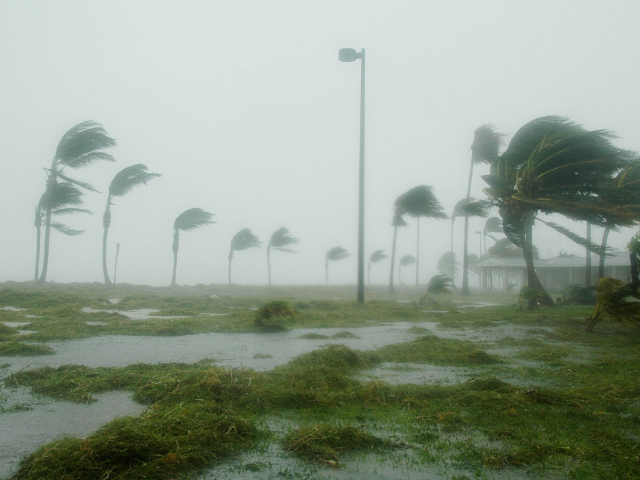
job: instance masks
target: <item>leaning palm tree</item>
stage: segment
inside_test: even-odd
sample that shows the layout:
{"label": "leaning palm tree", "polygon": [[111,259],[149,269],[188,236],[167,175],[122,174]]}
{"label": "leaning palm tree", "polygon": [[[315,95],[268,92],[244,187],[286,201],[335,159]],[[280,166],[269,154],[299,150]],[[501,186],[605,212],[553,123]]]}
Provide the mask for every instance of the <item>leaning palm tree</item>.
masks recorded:
{"label": "leaning palm tree", "polygon": [[[489,124],[484,124],[477,128],[474,133],[474,140],[470,148],[472,153],[466,198],[470,201],[474,165],[482,163],[494,163],[498,157],[500,148],[503,143],[503,134],[496,132],[493,125]],[[470,295],[468,283],[468,234],[469,214],[465,214],[464,235],[463,262],[462,295]]]}
{"label": "leaning palm tree", "polygon": [[401,279],[401,273],[402,267],[405,267],[417,263],[415,257],[414,258],[411,254],[403,256],[400,260],[398,270],[398,278],[400,286],[402,284]]}
{"label": "leaning palm tree", "polygon": [[458,270],[459,261],[457,261],[455,253],[449,252],[445,252],[438,261],[436,266],[439,272],[439,274],[448,277],[452,284],[453,285],[451,278],[453,277],[452,273],[456,273]]}
{"label": "leaning palm tree", "polygon": [[375,250],[371,255],[368,264],[368,284],[370,284],[370,274],[371,266],[373,263],[377,263],[389,257],[384,253],[384,250]]}
{"label": "leaning palm tree", "polygon": [[494,243],[499,240],[490,234],[500,233],[504,233],[502,224],[502,220],[498,217],[491,217],[486,220],[485,225],[483,230],[483,234],[485,247],[485,255],[487,254],[486,239],[487,236],[492,239]]}
{"label": "leaning palm tree", "polygon": [[171,285],[176,285],[176,275],[177,261],[179,246],[179,235],[181,231],[187,232],[206,225],[213,224],[212,218],[214,215],[199,208],[193,208],[185,211],[176,218],[174,222],[173,235],[173,241],[172,248],[174,256],[173,275]]}
{"label": "leaning palm tree", "polygon": [[334,247],[328,251],[325,257],[325,271],[326,285],[328,285],[328,270],[330,261],[336,261],[343,260],[351,255],[342,247],[338,246]]}
{"label": "leaning palm tree", "polygon": [[292,236],[286,227],[281,227],[273,233],[268,243],[266,251],[268,266],[268,281],[271,286],[271,275],[270,256],[271,250],[280,251],[290,253],[297,253],[296,251],[286,247],[299,243],[299,239]]}
{"label": "leaning palm tree", "polygon": [[598,321],[607,317],[616,322],[628,324],[640,328],[640,293],[637,286],[632,283],[625,284],[620,280],[608,277],[601,278],[596,286],[597,298],[596,308],[586,329],[587,332],[591,332]]}
{"label": "leaning palm tree", "polygon": [[401,206],[402,198],[405,194],[401,194],[395,201],[394,206],[393,216],[391,224],[394,228],[394,233],[392,245],[389,286],[388,293],[390,294],[394,294],[394,271],[396,251],[397,235],[398,227],[403,227],[408,225],[403,217],[403,212]]}
{"label": "leaning palm tree", "polygon": [[121,197],[125,195],[135,187],[141,185],[146,185],[148,181],[161,176],[161,174],[153,173],[149,173],[146,166],[142,164],[137,164],[125,168],[116,174],[112,180],[109,189],[105,211],[103,217],[103,250],[102,255],[103,273],[105,284],[110,285],[112,284],[109,278],[106,259],[107,255],[107,246],[108,232],[111,222],[111,208],[113,197]]}
{"label": "leaning palm tree", "polygon": [[416,263],[416,287],[419,283],[419,263],[420,241],[420,217],[426,217],[440,219],[447,219],[448,217],[444,212],[443,207],[437,199],[433,191],[433,187],[424,185],[420,185],[412,188],[401,196],[400,209],[402,213],[417,219],[417,232],[416,255],[415,259]]}
{"label": "leaning palm tree", "polygon": [[241,251],[253,248],[259,248],[262,243],[254,233],[248,228],[244,228],[234,235],[231,241],[229,254],[228,258],[229,262],[228,269],[228,281],[231,285],[231,268],[232,260],[236,251]]}
{"label": "leaning palm tree", "polygon": [[[87,121],[77,125],[65,133],[59,143],[50,168],[46,169],[47,179],[45,194],[50,194],[61,180],[91,191],[96,191],[91,185],[71,178],[67,176],[66,169],[80,169],[98,161],[115,161],[113,157],[102,150],[115,146],[116,141],[108,135],[101,125],[92,121]],[[44,242],[43,265],[39,282],[45,284],[48,270],[50,235],[52,224],[52,213],[53,207],[47,205],[43,214],[45,230]]]}
{"label": "leaning palm tree", "polygon": [[[44,193],[35,209],[35,216],[34,225],[37,230],[37,242],[34,283],[38,281],[40,255],[41,235],[41,228],[45,219],[47,210],[51,210],[51,218],[62,215],[67,215],[75,213],[92,213],[86,209],[78,208],[83,204],[82,193],[76,186],[68,182],[58,182]],[[51,222],[50,226],[56,230],[68,236],[80,235],[83,231],[73,229],[59,222]]]}

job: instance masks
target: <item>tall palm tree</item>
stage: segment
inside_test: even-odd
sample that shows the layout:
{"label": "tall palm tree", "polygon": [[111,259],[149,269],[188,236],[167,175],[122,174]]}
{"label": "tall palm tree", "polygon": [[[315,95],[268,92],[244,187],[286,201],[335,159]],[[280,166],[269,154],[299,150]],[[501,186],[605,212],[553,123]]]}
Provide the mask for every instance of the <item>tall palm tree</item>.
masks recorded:
{"label": "tall palm tree", "polygon": [[326,285],[328,285],[328,270],[330,261],[336,261],[343,260],[351,255],[342,247],[338,246],[334,247],[328,251],[325,257],[325,271]]}
{"label": "tall palm tree", "polygon": [[[470,201],[474,165],[482,163],[491,163],[495,162],[499,154],[500,147],[503,143],[503,134],[496,132],[493,125],[489,124],[484,124],[477,128],[474,133],[474,140],[470,148],[472,152],[466,199]],[[462,295],[470,295],[468,283],[468,234],[469,214],[465,214],[464,235],[463,261]]]}
{"label": "tall palm tree", "polygon": [[[37,241],[34,283],[38,281],[40,255],[41,237],[41,228],[45,219],[47,210],[51,210],[51,217],[76,213],[86,213],[91,214],[91,212],[85,209],[79,208],[83,203],[82,196],[82,192],[74,185],[68,182],[58,182],[44,193],[35,209],[35,216],[34,225],[37,230]],[[80,235],[83,231],[73,229],[59,222],[50,222],[51,227],[68,236]]]}
{"label": "tall palm tree", "polygon": [[268,243],[266,251],[268,266],[268,282],[271,286],[271,277],[270,256],[271,250],[280,251],[290,253],[297,253],[297,252],[286,247],[299,243],[299,239],[292,236],[286,227],[281,227],[273,233]]}
{"label": "tall palm tree", "polygon": [[[91,191],[96,191],[91,185],[71,178],[67,176],[66,169],[76,170],[87,166],[99,161],[115,161],[113,157],[102,150],[116,145],[116,141],[108,135],[101,125],[92,121],[87,121],[77,125],[65,133],[59,143],[50,168],[46,170],[47,180],[45,193],[50,193],[61,180]],[[48,269],[50,234],[52,223],[52,206],[46,206],[43,217],[45,229],[44,244],[43,265],[39,283],[45,283]]]}
{"label": "tall palm tree", "polygon": [[397,233],[398,227],[403,227],[408,225],[403,217],[403,212],[401,206],[401,201],[404,194],[402,194],[395,200],[394,205],[393,217],[391,224],[394,228],[394,233],[392,245],[389,286],[388,293],[390,294],[394,294],[394,272],[397,238]]}
{"label": "tall palm tree", "polygon": [[370,274],[371,266],[373,263],[377,263],[389,257],[384,253],[384,250],[375,250],[371,255],[368,264],[368,284],[370,284]]}
{"label": "tall palm tree", "polygon": [[[484,191],[491,197],[491,204],[499,207],[503,222],[504,232],[511,241],[522,248],[527,266],[528,287],[545,292],[535,272],[533,257],[533,227],[539,213],[557,213],[575,220],[589,221],[596,226],[604,226],[607,216],[616,221],[636,220],[640,214],[640,205],[614,205],[601,202],[610,192],[607,180],[629,166],[634,157],[634,153],[614,147],[611,143],[612,134],[602,130],[588,131],[562,117],[541,117],[523,126],[513,137],[507,149],[492,167],[492,174],[483,177],[490,187]],[[540,302],[544,305],[553,305],[553,300],[546,293]],[[534,309],[537,303],[533,301],[529,306]]]}
{"label": "tall palm tree", "polygon": [[402,284],[401,279],[401,271],[402,267],[408,266],[414,264],[416,264],[416,258],[409,254],[404,256],[400,259],[398,270],[398,278],[400,286]]}
{"label": "tall palm tree", "polygon": [[174,256],[173,275],[171,285],[176,285],[176,276],[177,260],[179,248],[179,235],[181,231],[187,232],[203,226],[215,223],[212,219],[214,215],[199,208],[193,208],[185,211],[176,218],[174,222],[173,233],[173,241],[172,248]]}
{"label": "tall palm tree", "polygon": [[[456,217],[461,217],[466,215],[466,211],[464,210],[464,206],[476,200],[472,197],[468,197],[470,198],[465,198],[457,202],[451,215],[451,220],[450,249],[451,257],[450,255],[451,262],[455,258],[454,251],[454,244],[453,240],[454,236],[454,225]],[[455,279],[453,273],[451,275],[451,282],[454,289],[455,287]],[[457,271],[453,264],[450,267],[452,272]]]}
{"label": "tall palm tree", "polygon": [[121,197],[125,195],[135,187],[141,185],[146,185],[148,181],[161,176],[161,174],[154,173],[150,173],[145,165],[141,164],[137,164],[125,168],[116,174],[112,180],[109,189],[105,211],[103,217],[103,250],[102,255],[103,273],[105,284],[110,285],[112,284],[109,278],[106,259],[107,255],[107,246],[108,232],[111,222],[111,208],[113,197]]}
{"label": "tall palm tree", "polygon": [[234,235],[231,241],[229,254],[228,258],[229,262],[228,269],[228,281],[231,285],[231,268],[232,260],[236,251],[241,251],[253,248],[259,248],[262,243],[250,228],[244,228]]}

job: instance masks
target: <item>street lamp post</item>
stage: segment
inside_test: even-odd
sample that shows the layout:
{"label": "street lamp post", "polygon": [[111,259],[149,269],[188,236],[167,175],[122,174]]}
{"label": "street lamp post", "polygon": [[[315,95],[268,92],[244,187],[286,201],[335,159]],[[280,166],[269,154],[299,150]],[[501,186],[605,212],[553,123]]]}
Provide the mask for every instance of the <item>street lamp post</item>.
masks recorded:
{"label": "street lamp post", "polygon": [[365,51],[364,47],[359,53],[354,49],[349,48],[339,49],[339,60],[345,62],[351,62],[357,59],[361,59],[361,92],[360,115],[360,142],[359,165],[359,208],[358,231],[358,269],[357,292],[357,301],[362,304],[364,301],[364,149],[365,127]]}

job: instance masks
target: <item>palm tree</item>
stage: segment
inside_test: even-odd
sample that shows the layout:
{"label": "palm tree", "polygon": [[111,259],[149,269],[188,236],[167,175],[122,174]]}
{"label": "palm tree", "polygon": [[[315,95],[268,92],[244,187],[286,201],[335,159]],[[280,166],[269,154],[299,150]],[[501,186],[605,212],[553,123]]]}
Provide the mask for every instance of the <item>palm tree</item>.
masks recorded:
{"label": "palm tree", "polygon": [[408,266],[417,263],[415,257],[409,254],[404,256],[400,259],[398,271],[399,278],[399,282],[400,286],[402,284],[401,279],[401,271],[402,267]]}
{"label": "palm tree", "polygon": [[[466,199],[470,202],[471,196],[471,189],[474,165],[482,163],[494,163],[498,157],[500,148],[503,143],[503,134],[496,132],[493,125],[489,124],[484,124],[477,128],[474,133],[474,140],[470,148],[472,152]],[[462,295],[470,295],[468,283],[468,232],[469,214],[465,214],[464,235],[463,262]]]}
{"label": "palm tree", "polygon": [[399,207],[403,215],[408,215],[417,219],[417,224],[416,265],[416,287],[419,283],[419,262],[420,232],[419,223],[420,217],[427,217],[439,219],[447,219],[448,217],[444,212],[443,207],[437,199],[433,191],[433,187],[424,185],[420,185],[412,188],[402,195]]}
{"label": "palm tree", "polygon": [[504,233],[502,222],[501,218],[497,217],[491,217],[486,220],[483,233],[485,248],[485,255],[487,254],[486,241],[487,236],[495,242],[499,240],[490,234],[497,233]]}
{"label": "palm tree", "polygon": [[402,194],[395,200],[393,216],[391,224],[394,228],[394,233],[392,245],[389,288],[388,290],[389,294],[394,294],[394,271],[396,251],[397,235],[397,231],[398,227],[403,227],[408,225],[404,219],[401,204],[402,198],[405,194]]}
{"label": "palm tree", "polygon": [[455,253],[449,252],[445,252],[440,258],[437,263],[437,268],[441,275],[448,277],[452,283],[452,273],[458,272],[458,265],[460,265],[460,261],[457,261]]}
{"label": "palm tree", "polygon": [[598,321],[603,318],[608,317],[612,320],[617,322],[624,323],[640,328],[640,292],[638,292],[638,286],[632,283],[626,284],[617,279],[606,277],[600,279],[596,287],[597,297],[596,309],[594,312],[586,329],[587,332],[591,332]]}
{"label": "palm tree", "polygon": [[[614,147],[611,143],[612,134],[602,130],[588,131],[562,117],[541,117],[523,126],[514,136],[507,149],[492,166],[492,174],[483,177],[490,187],[484,191],[491,197],[491,205],[499,207],[503,222],[504,232],[511,241],[522,248],[527,266],[527,279],[529,287],[545,292],[535,272],[533,257],[533,227],[539,213],[557,213],[575,220],[589,221],[596,226],[605,226],[607,218],[617,221],[631,221],[640,217],[640,205],[613,205],[601,200],[608,198],[610,191],[607,180],[629,166],[634,157],[634,153]],[[553,300],[545,293],[541,300],[542,305],[553,305]],[[529,302],[530,308],[536,308],[536,302]]]}
{"label": "palm tree", "polygon": [[334,247],[327,252],[325,259],[325,269],[326,285],[328,285],[328,269],[330,261],[336,261],[343,260],[351,255],[342,247],[338,246]]}
{"label": "palm tree", "polygon": [[[465,216],[466,214],[464,206],[476,200],[472,197],[468,197],[470,198],[465,198],[457,202],[451,215],[451,228],[450,241],[451,245],[450,249],[451,257],[452,262],[455,257],[454,252],[454,245],[453,241],[454,235],[454,223],[456,218],[460,216]],[[451,276],[451,282],[454,289],[455,287],[455,280],[453,272]],[[451,271],[457,270],[452,263]]]}
{"label": "palm tree", "polygon": [[[34,282],[38,282],[41,238],[41,229],[47,210],[51,209],[51,217],[76,213],[85,213],[92,214],[89,210],[77,208],[83,204],[82,193],[77,187],[68,182],[57,182],[52,188],[45,191],[35,209],[35,216],[34,225],[37,230],[37,240],[35,270]],[[68,236],[80,235],[83,231],[73,229],[59,222],[51,222],[49,226]]]}
{"label": "palm tree", "polygon": [[105,284],[110,285],[112,284],[109,278],[106,261],[108,232],[111,222],[111,211],[112,199],[115,197],[121,197],[125,195],[135,187],[143,184],[146,185],[148,181],[161,176],[161,174],[153,173],[149,173],[146,166],[142,164],[137,164],[125,168],[115,175],[109,187],[109,191],[107,199],[106,208],[103,217],[103,226],[104,230],[103,237],[103,250],[102,255],[103,273]]}
{"label": "palm tree", "polygon": [[446,294],[451,293],[451,290],[453,287],[451,280],[447,275],[437,274],[432,277],[428,283],[426,291],[427,294]]}
{"label": "palm tree", "polygon": [[173,241],[172,248],[174,256],[173,275],[171,285],[176,285],[176,277],[177,259],[179,247],[179,235],[181,231],[187,232],[206,225],[213,224],[212,218],[214,215],[199,208],[193,208],[185,211],[176,218],[174,222],[173,233]]}
{"label": "palm tree", "polygon": [[370,272],[372,263],[377,263],[389,257],[384,253],[384,250],[375,250],[371,255],[368,264],[368,284],[370,284]]}
{"label": "palm tree", "polygon": [[[59,143],[50,168],[46,169],[47,179],[45,194],[51,194],[61,179],[66,182],[91,191],[96,191],[91,185],[68,177],[65,170],[70,169],[76,170],[87,166],[98,161],[115,161],[113,157],[102,150],[116,145],[116,141],[108,135],[101,125],[92,121],[87,121],[77,125],[65,133]],[[45,283],[48,269],[50,234],[52,223],[52,206],[46,205],[43,213],[45,230],[44,245],[43,265],[39,283]]]}
{"label": "palm tree", "polygon": [[268,243],[266,251],[268,264],[268,281],[271,286],[271,278],[270,255],[272,249],[278,251],[290,253],[297,253],[297,252],[286,247],[299,243],[299,239],[292,236],[287,228],[281,227],[273,233]]}
{"label": "palm tree", "polygon": [[241,251],[253,248],[259,248],[262,243],[254,233],[248,228],[244,228],[234,235],[231,241],[229,254],[228,258],[229,262],[228,269],[228,278],[229,286],[231,283],[231,268],[232,260],[236,251]]}

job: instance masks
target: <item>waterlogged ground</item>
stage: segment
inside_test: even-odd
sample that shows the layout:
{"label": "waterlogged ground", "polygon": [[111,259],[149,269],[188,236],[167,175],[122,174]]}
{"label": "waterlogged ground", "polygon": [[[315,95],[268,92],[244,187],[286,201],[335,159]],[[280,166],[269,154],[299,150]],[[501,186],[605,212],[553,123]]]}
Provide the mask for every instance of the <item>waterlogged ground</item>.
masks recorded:
{"label": "waterlogged ground", "polygon": [[[16,474],[21,478],[98,478],[109,470],[111,478],[279,479],[284,478],[362,479],[475,478],[640,478],[640,339],[634,330],[602,324],[593,335],[582,332],[590,307],[566,307],[519,313],[513,296],[435,298],[420,306],[415,288],[401,288],[395,298],[373,288],[364,307],[352,302],[353,289],[206,287],[163,289],[124,286],[114,290],[95,285],[30,287],[26,285],[0,286],[0,478]],[[289,300],[300,315],[279,322],[283,330],[266,333],[252,323],[258,307],[273,299]],[[16,459],[27,456],[21,468]]]}

